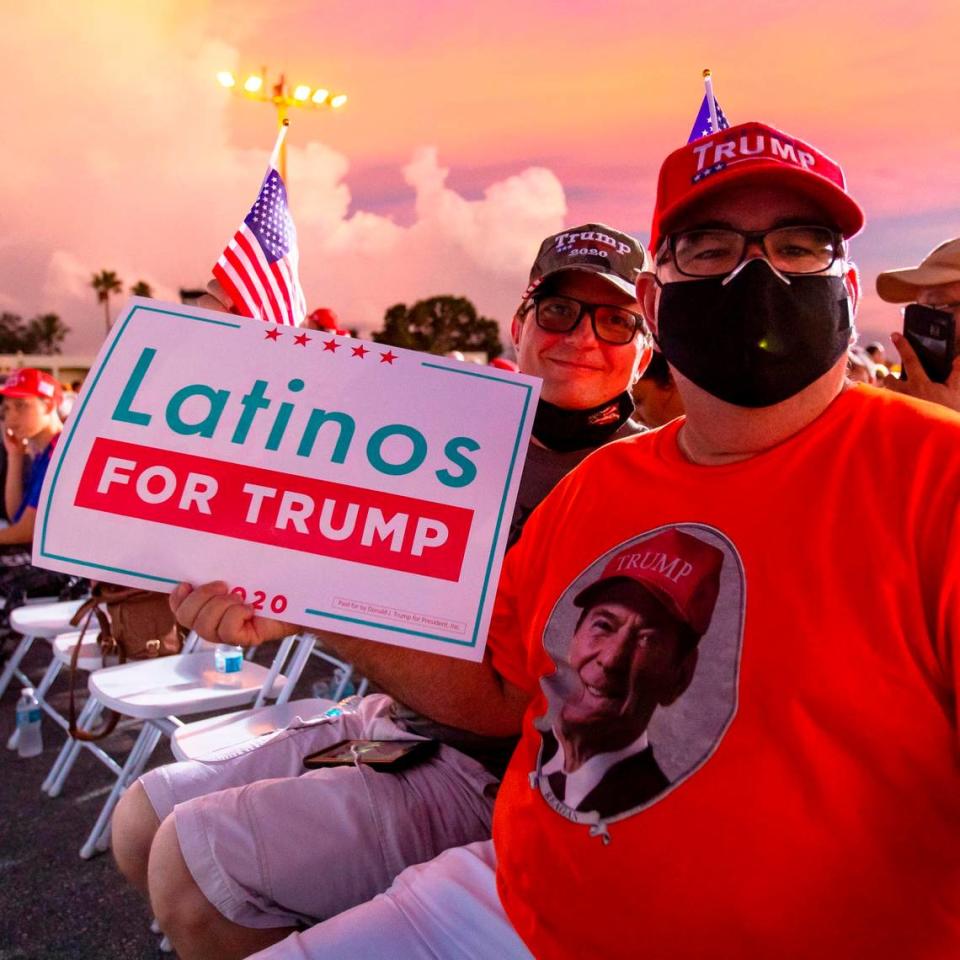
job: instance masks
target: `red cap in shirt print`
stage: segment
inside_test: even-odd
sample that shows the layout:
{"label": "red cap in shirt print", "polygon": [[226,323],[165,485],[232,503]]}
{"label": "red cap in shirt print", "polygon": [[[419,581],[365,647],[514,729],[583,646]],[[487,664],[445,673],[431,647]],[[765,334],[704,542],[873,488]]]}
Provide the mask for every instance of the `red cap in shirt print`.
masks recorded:
{"label": "red cap in shirt print", "polygon": [[[743,617],[743,570],[733,546],[718,532],[691,523],[659,529],[635,538],[595,561],[567,590],[545,631],[545,647],[557,666],[557,673],[542,680],[550,709],[538,723],[542,739],[538,776],[541,792],[555,810],[571,819],[594,823],[633,814],[655,802],[701,764],[712,752],[736,709],[736,682]],[[705,716],[687,699],[696,680],[707,695]],[[680,723],[670,723],[669,712],[683,700]]]}

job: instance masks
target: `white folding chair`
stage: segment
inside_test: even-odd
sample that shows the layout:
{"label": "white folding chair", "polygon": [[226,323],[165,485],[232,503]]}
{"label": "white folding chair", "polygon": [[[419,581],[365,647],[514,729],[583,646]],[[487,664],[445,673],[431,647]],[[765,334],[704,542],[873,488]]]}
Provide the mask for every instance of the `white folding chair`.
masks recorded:
{"label": "white folding chair", "polygon": [[[245,660],[240,672],[233,674],[218,673],[215,668],[213,651],[207,650],[105,668],[91,674],[89,681],[90,699],[125,716],[143,721],[140,732],[80,853],[86,859],[109,845],[109,827],[113,810],[126,787],[140,776],[162,735],[172,735],[183,722],[180,717],[234,708],[250,704],[259,707],[268,699],[277,698],[295,683],[314,643],[314,637],[293,635],[282,640],[269,668]],[[287,675],[281,672],[289,656],[290,661]]]}
{"label": "white folding chair", "polygon": [[[59,796],[66,779],[82,749],[86,749],[102,763],[117,777],[120,773],[120,765],[96,742],[75,740],[68,736],[40,789],[51,797]],[[91,673],[104,667],[96,633],[88,633],[83,640],[76,662],[76,670]],[[53,641],[53,660],[48,676],[56,664],[58,670],[71,663],[74,648],[80,640],[80,632],[59,634]],[[88,697],[77,718],[78,727],[85,728],[96,725],[103,708],[95,698]],[[50,708],[57,715],[53,718],[69,733],[68,721]],[[40,699],[41,707],[46,702]]]}
{"label": "white folding chair", "polygon": [[69,622],[84,600],[58,601],[54,598],[37,598],[14,610],[10,613],[10,626],[17,633],[21,634],[21,639],[10,656],[0,676],[0,698],[4,694],[11,680],[16,677],[23,686],[33,686],[32,682],[20,668],[20,664],[38,637],[51,640],[59,634],[71,629]]}
{"label": "white folding chair", "polygon": [[[171,738],[171,748],[176,760],[197,760],[223,755],[286,726],[296,719],[306,720],[321,715],[334,706],[344,695],[353,677],[353,666],[310,644],[302,646],[297,655],[303,655],[304,664],[298,664],[295,671],[298,677],[309,655],[321,659],[339,669],[340,679],[329,699],[317,697],[290,701],[294,684],[288,684],[273,705],[257,707],[191,722],[177,727]],[[369,683],[363,678],[357,688],[358,695],[363,696]]]}

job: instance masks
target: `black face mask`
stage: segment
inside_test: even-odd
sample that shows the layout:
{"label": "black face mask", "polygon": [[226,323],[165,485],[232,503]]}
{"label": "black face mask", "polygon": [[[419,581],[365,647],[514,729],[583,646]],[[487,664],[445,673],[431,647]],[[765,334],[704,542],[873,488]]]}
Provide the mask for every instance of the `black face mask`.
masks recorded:
{"label": "black face mask", "polygon": [[604,403],[592,408],[575,410],[562,408],[541,399],[538,404],[532,429],[533,436],[546,447],[559,452],[567,452],[597,447],[608,441],[633,413],[634,405],[630,393],[626,392]]}
{"label": "black face mask", "polygon": [[725,286],[723,277],[662,284],[658,313],[658,345],[667,361],[689,380],[717,398],[742,407],[759,408],[776,404],[800,392],[829,370],[847,350],[852,330],[852,312],[843,277],[789,276],[789,285],[762,259],[749,261]]}

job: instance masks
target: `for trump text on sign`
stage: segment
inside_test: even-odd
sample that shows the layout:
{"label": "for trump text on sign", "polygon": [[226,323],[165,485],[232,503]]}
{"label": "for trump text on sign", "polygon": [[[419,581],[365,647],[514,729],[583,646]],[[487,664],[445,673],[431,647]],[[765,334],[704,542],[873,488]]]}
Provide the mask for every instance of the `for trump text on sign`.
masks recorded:
{"label": "for trump text on sign", "polygon": [[33,561],[42,567],[166,591],[182,580],[197,583],[222,578],[268,617],[471,659],[480,659],[538,394],[538,380],[387,346],[147,300],[130,301],[101,352],[50,465],[39,509]]}

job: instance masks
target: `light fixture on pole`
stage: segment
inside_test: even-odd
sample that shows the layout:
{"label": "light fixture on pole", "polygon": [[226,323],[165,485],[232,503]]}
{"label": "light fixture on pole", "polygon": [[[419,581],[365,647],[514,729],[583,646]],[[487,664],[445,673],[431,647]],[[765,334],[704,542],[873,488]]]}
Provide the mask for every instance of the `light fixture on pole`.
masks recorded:
{"label": "light fixture on pole", "polygon": [[[254,101],[273,104],[276,110],[278,127],[282,127],[291,107],[314,109],[341,109],[347,101],[347,95],[342,93],[333,94],[327,88],[313,88],[307,84],[298,84],[290,91],[285,75],[281,73],[275,83],[269,83],[267,67],[263,67],[258,74],[250,74],[241,85],[231,71],[220,71],[217,75],[218,82],[225,88]],[[278,172],[286,183],[286,146],[284,141],[278,160]]]}

